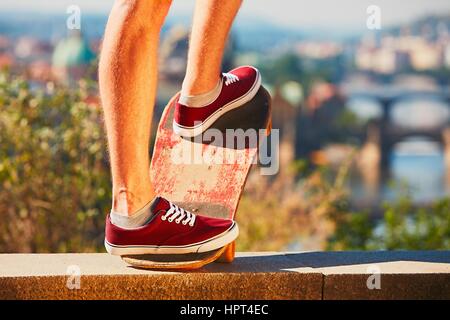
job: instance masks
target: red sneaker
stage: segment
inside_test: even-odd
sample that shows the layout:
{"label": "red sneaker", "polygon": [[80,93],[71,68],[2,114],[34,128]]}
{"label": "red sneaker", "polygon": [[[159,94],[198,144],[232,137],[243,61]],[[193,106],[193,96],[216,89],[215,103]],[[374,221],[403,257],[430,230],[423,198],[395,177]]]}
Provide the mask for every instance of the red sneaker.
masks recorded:
{"label": "red sneaker", "polygon": [[237,224],[233,221],[228,219],[224,219],[212,218],[193,214],[181,208],[159,196],[153,208],[154,215],[151,221],[142,227],[131,229],[122,228],[111,223],[109,214],[106,219],[105,246],[108,252],[113,255],[163,254],[176,254],[202,252],[211,251],[223,247],[236,239],[239,233]]}
{"label": "red sneaker", "polygon": [[261,83],[261,77],[259,72],[256,68],[249,66],[243,66],[222,74],[222,88],[217,98],[211,103],[203,107],[188,107],[177,102],[175,108],[173,125],[173,129],[176,134],[186,137],[192,137],[204,132],[208,128],[225,113],[233,109],[240,107],[253,98],[259,90]]}

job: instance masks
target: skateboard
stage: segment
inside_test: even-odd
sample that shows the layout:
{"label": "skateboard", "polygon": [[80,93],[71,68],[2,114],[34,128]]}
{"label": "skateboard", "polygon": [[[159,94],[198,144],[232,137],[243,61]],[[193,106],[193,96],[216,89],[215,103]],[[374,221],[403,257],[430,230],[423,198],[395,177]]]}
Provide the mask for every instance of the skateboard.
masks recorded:
{"label": "skateboard", "polygon": [[[158,127],[150,169],[150,173],[156,193],[168,199],[179,206],[193,213],[214,217],[234,219],[241,195],[249,172],[257,157],[259,146],[263,138],[270,134],[271,126],[271,101],[269,93],[261,86],[254,98],[249,102],[224,114],[204,133],[192,138],[181,137],[174,133],[172,127],[174,107],[178,94],[171,99],[163,111]],[[123,260],[135,267],[153,269],[182,269],[186,270],[199,268],[214,261],[225,262],[232,262],[235,254],[235,242],[211,252],[199,253],[164,255],[157,254],[122,256]],[[248,138],[241,134],[247,132]]]}

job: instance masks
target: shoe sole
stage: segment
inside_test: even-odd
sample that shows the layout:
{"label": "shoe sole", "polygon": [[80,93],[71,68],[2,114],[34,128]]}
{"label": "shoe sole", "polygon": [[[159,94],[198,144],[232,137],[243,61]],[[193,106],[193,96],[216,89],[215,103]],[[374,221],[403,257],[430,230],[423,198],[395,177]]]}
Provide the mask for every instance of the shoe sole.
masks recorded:
{"label": "shoe sole", "polygon": [[156,254],[174,254],[197,253],[207,252],[221,248],[232,242],[238,237],[239,231],[237,223],[233,222],[233,225],[228,230],[213,238],[202,242],[184,246],[151,246],[141,245],[123,246],[111,244],[105,238],[105,247],[108,253],[112,255],[124,256],[127,255]]}
{"label": "shoe sole", "polygon": [[258,70],[254,69],[257,71],[257,78],[251,89],[244,95],[230,102],[224,106],[218,109],[200,124],[192,127],[188,127],[180,125],[173,121],[173,131],[178,135],[184,137],[194,137],[204,132],[216,122],[220,117],[226,113],[243,105],[253,99],[258,91],[261,85],[261,76]]}

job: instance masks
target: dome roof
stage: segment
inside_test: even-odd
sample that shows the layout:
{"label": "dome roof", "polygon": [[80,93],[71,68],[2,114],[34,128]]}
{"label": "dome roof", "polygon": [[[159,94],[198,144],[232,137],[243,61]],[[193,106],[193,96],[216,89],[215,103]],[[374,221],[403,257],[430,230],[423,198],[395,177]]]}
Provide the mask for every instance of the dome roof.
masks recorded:
{"label": "dome roof", "polygon": [[296,107],[300,104],[303,99],[303,88],[300,83],[293,81],[288,81],[281,86],[280,91],[281,94],[283,98],[289,102],[292,106]]}
{"label": "dome roof", "polygon": [[85,65],[89,64],[95,57],[95,55],[89,47],[86,41],[79,35],[73,35],[61,40],[57,45],[53,53],[52,62],[53,66],[60,67],[67,67]]}

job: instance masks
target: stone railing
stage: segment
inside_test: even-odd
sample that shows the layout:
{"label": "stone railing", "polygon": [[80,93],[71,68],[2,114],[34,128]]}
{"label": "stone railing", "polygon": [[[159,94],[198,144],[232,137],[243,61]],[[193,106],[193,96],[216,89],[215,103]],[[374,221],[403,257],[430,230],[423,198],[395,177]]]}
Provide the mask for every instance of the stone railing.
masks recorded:
{"label": "stone railing", "polygon": [[260,253],[239,253],[232,264],[214,263],[194,272],[161,272],[135,269],[126,265],[120,258],[102,254],[0,254],[0,299],[313,299],[406,299],[410,298],[425,299],[450,299],[450,251],[397,251],[393,252],[315,252],[293,253],[264,252]]}

